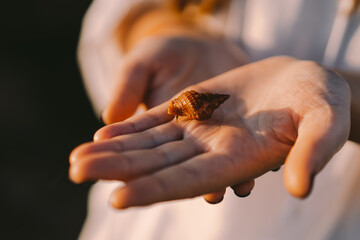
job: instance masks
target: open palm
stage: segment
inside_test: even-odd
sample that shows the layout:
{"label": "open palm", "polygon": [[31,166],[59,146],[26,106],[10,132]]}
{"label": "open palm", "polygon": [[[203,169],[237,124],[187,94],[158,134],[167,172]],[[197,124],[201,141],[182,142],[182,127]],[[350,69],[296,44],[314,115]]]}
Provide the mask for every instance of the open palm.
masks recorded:
{"label": "open palm", "polygon": [[101,179],[113,179],[125,181],[126,185],[113,193],[111,200],[114,207],[119,208],[146,205],[158,202],[204,195],[214,199],[221,199],[226,187],[231,186],[240,196],[253,188],[253,179],[285,163],[285,184],[290,193],[298,197],[305,197],[310,191],[313,178],[325,165],[347,140],[350,127],[350,96],[348,86],[340,77],[316,64],[285,57],[276,57],[244,66],[189,88],[202,92],[228,93],[231,97],[216,110],[210,120],[200,121],[181,119],[177,121],[167,114],[167,103],[161,105],[125,121],[104,127],[95,134],[95,142],[84,144],[75,149],[70,157],[70,176],[74,182]]}

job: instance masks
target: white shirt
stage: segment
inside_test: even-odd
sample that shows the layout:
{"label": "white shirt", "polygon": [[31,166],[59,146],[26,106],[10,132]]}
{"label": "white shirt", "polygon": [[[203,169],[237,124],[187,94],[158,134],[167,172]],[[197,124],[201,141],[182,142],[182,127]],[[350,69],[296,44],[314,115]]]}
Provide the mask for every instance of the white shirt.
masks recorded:
{"label": "white shirt", "polygon": [[[89,198],[89,212],[80,239],[132,239],[136,240],[149,239],[248,239],[360,239],[360,146],[349,141],[317,177],[312,194],[306,200],[298,200],[289,195],[284,188],[282,180],[282,171],[267,173],[256,180],[256,185],[250,196],[244,199],[238,198],[228,189],[223,202],[217,205],[208,205],[201,197],[189,200],[184,200],[162,203],[143,208],[136,208],[119,211],[112,209],[108,203],[109,194],[121,183],[100,181],[92,188]],[[217,24],[223,24],[224,34],[245,49],[253,61],[275,55],[288,55],[303,59],[313,60],[327,65],[360,71],[360,13],[349,19],[342,13],[346,3],[339,7],[336,0],[233,0],[227,18]],[[86,87],[97,113],[104,107],[115,80],[114,70],[121,61],[122,53],[116,45],[112,35],[117,23],[129,8],[130,1],[122,0],[95,0],[86,15],[79,45],[79,60]],[[141,1],[131,1],[132,5]]]}

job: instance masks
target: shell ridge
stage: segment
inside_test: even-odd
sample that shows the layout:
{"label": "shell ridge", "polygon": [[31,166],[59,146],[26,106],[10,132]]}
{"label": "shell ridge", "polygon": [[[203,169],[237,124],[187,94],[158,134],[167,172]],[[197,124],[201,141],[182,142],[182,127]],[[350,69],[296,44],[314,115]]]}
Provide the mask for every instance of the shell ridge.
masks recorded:
{"label": "shell ridge", "polygon": [[175,99],[170,102],[170,106],[168,108],[168,113],[177,116],[186,116],[190,119],[201,120],[205,120],[211,118],[213,112],[231,96],[227,94],[214,94],[207,92],[203,93],[199,93],[193,90],[191,90],[182,93],[179,97]]}

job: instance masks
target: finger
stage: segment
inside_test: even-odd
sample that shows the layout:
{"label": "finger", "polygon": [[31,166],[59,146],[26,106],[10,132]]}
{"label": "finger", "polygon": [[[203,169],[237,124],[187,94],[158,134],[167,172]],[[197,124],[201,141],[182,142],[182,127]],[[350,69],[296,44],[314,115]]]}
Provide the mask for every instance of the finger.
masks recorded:
{"label": "finger", "polygon": [[74,163],[80,159],[86,157],[87,155],[99,152],[113,152],[118,153],[129,150],[143,149],[147,149],[156,147],[165,143],[182,139],[183,135],[183,132],[179,125],[174,123],[167,123],[169,124],[164,124],[157,127],[149,129],[145,131],[131,134],[123,135],[102,141],[97,142],[93,143],[86,143],[81,145],[72,151],[70,155],[70,163]]}
{"label": "finger", "polygon": [[104,152],[93,154],[71,165],[70,170],[70,178],[77,183],[92,180],[102,179],[127,181],[132,178],[151,173],[160,169],[176,164],[192,157],[200,153],[202,149],[190,140],[181,140],[164,144],[156,148],[152,149],[130,151],[119,154],[112,152]]}
{"label": "finger", "polygon": [[219,191],[212,193],[203,195],[204,200],[207,202],[211,204],[215,204],[219,203],[223,200],[226,189],[227,188],[224,188],[220,191]]}
{"label": "finger", "polygon": [[208,153],[204,153],[180,164],[161,170],[150,175],[139,178],[129,182],[122,188],[115,190],[112,195],[110,200],[112,205],[117,209],[126,208],[132,206],[143,206],[158,202],[179,199],[190,198],[218,191],[218,190],[230,185],[234,177],[232,173],[233,167],[232,161],[220,154]]}
{"label": "finger", "polygon": [[300,198],[304,198],[310,193],[312,186],[314,176],[319,172],[337,151],[341,148],[348,138],[350,122],[349,121],[350,118],[348,113],[339,114],[329,109],[307,114],[300,123],[298,133],[298,137],[293,147],[288,155],[284,169],[284,179],[287,190],[293,195]]}
{"label": "finger", "polygon": [[168,114],[167,111],[168,103],[164,103],[147,111],[141,114],[132,117],[122,122],[112,124],[104,127],[98,130],[94,135],[94,141],[99,141],[115,137],[116,136],[122,135],[139,132],[152,128],[170,121],[174,117]]}
{"label": "finger", "polygon": [[276,172],[280,170],[281,168],[282,167],[278,167],[273,169],[270,171]]}
{"label": "finger", "polygon": [[252,178],[252,180],[242,183],[232,186],[231,187],[236,195],[239,197],[245,197],[249,196],[251,192],[254,187],[255,183],[255,182]]}
{"label": "finger", "polygon": [[105,123],[108,124],[121,121],[133,115],[138,106],[141,102],[145,94],[146,87],[151,75],[149,67],[144,63],[140,61],[136,58],[129,56],[123,63],[118,81],[111,98],[109,102],[104,110],[102,114],[102,118]]}

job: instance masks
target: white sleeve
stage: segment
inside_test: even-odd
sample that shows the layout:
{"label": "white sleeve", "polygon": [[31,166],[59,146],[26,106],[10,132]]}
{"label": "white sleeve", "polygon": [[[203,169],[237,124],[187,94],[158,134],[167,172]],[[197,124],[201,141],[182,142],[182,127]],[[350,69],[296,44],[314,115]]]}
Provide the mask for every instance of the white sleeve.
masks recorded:
{"label": "white sleeve", "polygon": [[120,20],[129,10],[133,6],[138,3],[152,0],[94,0],[84,16],[77,53],[80,70],[87,93],[92,103],[95,112],[99,115],[108,101],[115,82],[115,72],[116,68],[120,63],[122,58],[122,54],[121,50],[116,43],[114,36],[114,32]]}

